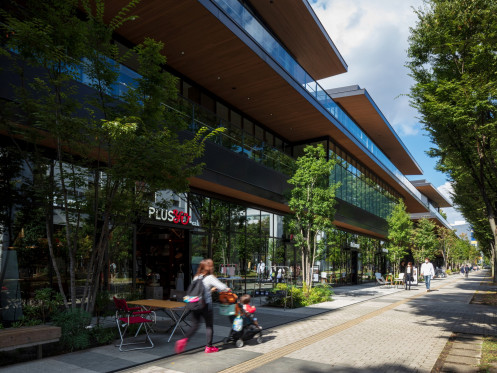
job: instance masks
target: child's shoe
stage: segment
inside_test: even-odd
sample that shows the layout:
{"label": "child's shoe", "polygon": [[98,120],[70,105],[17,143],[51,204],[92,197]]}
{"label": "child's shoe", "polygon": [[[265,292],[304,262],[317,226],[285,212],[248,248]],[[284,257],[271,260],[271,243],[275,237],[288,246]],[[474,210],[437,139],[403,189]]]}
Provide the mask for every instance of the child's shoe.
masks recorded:
{"label": "child's shoe", "polygon": [[176,354],[182,353],[184,350],[188,341],[188,338],[184,338],[180,340],[178,340],[175,344],[175,350]]}
{"label": "child's shoe", "polygon": [[214,353],[219,351],[219,349],[217,347],[213,346],[206,346],[205,351],[205,353]]}

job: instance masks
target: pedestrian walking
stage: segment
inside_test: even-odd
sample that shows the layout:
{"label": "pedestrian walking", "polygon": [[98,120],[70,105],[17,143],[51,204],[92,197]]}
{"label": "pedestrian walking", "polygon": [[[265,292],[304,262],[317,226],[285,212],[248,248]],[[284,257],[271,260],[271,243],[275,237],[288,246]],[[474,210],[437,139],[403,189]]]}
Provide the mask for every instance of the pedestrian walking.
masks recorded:
{"label": "pedestrian walking", "polygon": [[464,267],[464,274],[465,278],[468,278],[469,274],[469,266],[466,264]]}
{"label": "pedestrian walking", "polygon": [[277,277],[276,275],[277,283],[281,283],[283,281],[284,273],[285,275],[285,270],[283,268],[279,268],[277,272]]}
{"label": "pedestrian walking", "polygon": [[429,258],[425,258],[425,263],[422,264],[421,269],[420,271],[422,276],[424,276],[425,283],[426,287],[426,291],[429,292],[430,290],[430,283],[432,278],[435,274],[434,268],[432,263],[430,262]]}
{"label": "pedestrian walking", "polygon": [[265,267],[265,263],[261,260],[260,261],[257,265],[257,278],[259,282],[264,280]]}
{"label": "pedestrian walking", "polygon": [[412,262],[408,262],[407,266],[405,268],[404,273],[405,289],[410,291],[411,283],[413,280],[413,276],[414,272]]}
{"label": "pedestrian walking", "polygon": [[199,326],[200,318],[204,319],[206,326],[206,334],[207,344],[205,350],[206,353],[213,353],[219,350],[216,346],[212,346],[213,332],[213,309],[211,291],[231,291],[228,287],[217,279],[214,275],[214,265],[212,259],[205,259],[200,262],[196,275],[193,280],[201,279],[204,287],[204,293],[203,298],[204,302],[204,306],[200,309],[192,311],[193,320],[191,327],[186,334],[184,338],[176,342],[175,347],[175,352],[179,353],[183,352],[189,339],[195,334]]}

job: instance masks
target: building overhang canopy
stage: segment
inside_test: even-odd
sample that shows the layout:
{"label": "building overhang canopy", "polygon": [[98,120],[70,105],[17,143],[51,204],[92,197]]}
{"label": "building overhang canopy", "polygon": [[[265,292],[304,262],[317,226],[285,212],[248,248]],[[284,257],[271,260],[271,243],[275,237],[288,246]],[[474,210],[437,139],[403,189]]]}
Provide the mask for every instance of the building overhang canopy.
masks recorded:
{"label": "building overhang canopy", "polygon": [[327,90],[327,91],[336,103],[340,105],[347,113],[362,129],[400,171],[405,175],[422,175],[422,170],[377,106],[365,89],[362,89],[357,85],[345,87]]}
{"label": "building overhang canopy", "polygon": [[[181,76],[185,77],[214,95],[291,143],[296,143],[318,138],[329,137],[398,191],[406,200],[406,205],[409,212],[425,212],[428,208],[415,198],[384,168],[377,163],[366,149],[351,135],[339,128],[325,111],[309,93],[293,79],[281,72],[281,67],[268,55],[262,52],[248,35],[231,23],[211,2],[204,0],[150,0],[140,3],[133,9],[132,14],[137,15],[137,19],[116,30],[116,34],[132,45],[140,44],[147,37],[164,42],[168,66]],[[105,18],[107,22],[126,4],[124,0],[113,0],[106,4]]]}
{"label": "building overhang canopy", "polygon": [[414,221],[416,221],[425,218],[423,219],[428,219],[440,227],[444,227],[448,229],[452,229],[451,225],[446,221],[442,218],[440,218],[431,212],[426,212],[428,213],[411,213],[410,215],[410,219]]}
{"label": "building overhang canopy", "polygon": [[425,180],[414,180],[410,182],[413,186],[429,199],[437,204],[441,208],[447,208],[452,207],[452,204],[430,183]]}
{"label": "building overhang canopy", "polygon": [[299,63],[313,78],[317,80],[347,72],[347,65],[311,7],[306,0],[279,1],[263,0],[250,0],[250,4],[263,19],[266,25],[273,31]]}

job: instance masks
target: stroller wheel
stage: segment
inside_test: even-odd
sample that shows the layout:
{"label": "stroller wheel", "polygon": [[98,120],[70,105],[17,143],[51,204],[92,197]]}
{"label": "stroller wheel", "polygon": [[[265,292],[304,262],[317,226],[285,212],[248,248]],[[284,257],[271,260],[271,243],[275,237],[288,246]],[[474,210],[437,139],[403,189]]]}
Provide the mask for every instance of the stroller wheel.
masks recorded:
{"label": "stroller wheel", "polygon": [[258,344],[261,344],[263,342],[263,338],[262,335],[259,335],[256,340]]}
{"label": "stroller wheel", "polygon": [[227,337],[223,339],[223,343],[226,344],[228,344],[230,341],[231,340]]}
{"label": "stroller wheel", "polygon": [[244,343],[242,339],[238,339],[236,342],[236,347],[240,348],[244,346]]}

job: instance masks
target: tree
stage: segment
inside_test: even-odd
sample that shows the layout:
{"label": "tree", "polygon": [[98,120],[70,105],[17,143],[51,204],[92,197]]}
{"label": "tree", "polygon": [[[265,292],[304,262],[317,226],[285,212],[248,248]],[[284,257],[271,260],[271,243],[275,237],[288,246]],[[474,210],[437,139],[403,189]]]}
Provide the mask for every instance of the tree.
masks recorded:
{"label": "tree", "polygon": [[309,290],[312,286],[312,272],[311,267],[314,263],[320,239],[332,231],[335,211],[335,194],[339,184],[330,181],[332,171],[335,164],[335,159],[327,160],[326,153],[322,145],[313,146],[309,145],[304,150],[304,155],[297,159],[297,168],[293,176],[288,182],[293,185],[289,201],[289,206],[293,214],[289,221],[290,232],[294,234],[295,246],[301,250],[303,281]]}
{"label": "tree", "polygon": [[435,230],[435,224],[426,218],[421,218],[418,222],[413,235],[414,240],[413,251],[413,256],[415,260],[419,263],[423,262],[425,258],[434,259],[439,250],[439,246]]}
{"label": "tree", "polygon": [[471,225],[475,239],[478,241],[478,245],[484,254],[492,259],[492,263],[494,262],[493,257],[495,251],[493,248],[495,243],[493,239],[492,232],[488,223],[488,219],[486,215],[485,206],[480,194],[472,186],[469,178],[458,178],[458,182],[453,183],[454,192],[453,197],[454,203],[458,206],[458,210],[464,215],[466,219]]}
{"label": "tree", "polygon": [[[187,127],[179,115],[165,108],[164,103],[176,99],[176,79],[164,71],[163,67],[166,63],[162,43],[147,39],[123,55],[112,40],[113,32],[135,17],[129,14],[138,1],[132,0],[108,21],[104,22],[104,1],[55,0],[51,2],[28,1],[22,12],[4,12],[5,30],[9,35],[5,50],[13,51],[12,62],[22,79],[36,68],[37,75],[17,88],[16,104],[21,110],[21,122],[27,124],[24,137],[36,144],[44,140],[55,144],[55,157],[50,158],[40,152],[26,162],[37,183],[45,213],[48,246],[61,293],[66,307],[76,307],[76,256],[89,231],[91,239],[82,304],[88,312],[93,310],[112,232],[118,228],[127,229],[143,213],[157,191],[168,189],[178,192],[187,191],[188,178],[200,172],[202,165],[196,162],[203,152],[205,139],[217,132],[208,135],[204,127],[190,140],[180,141],[177,135],[178,131]],[[69,259],[69,298],[65,294],[55,252],[53,219],[54,209],[59,209],[64,217],[64,245]],[[132,57],[138,67],[136,76],[124,90],[115,90],[120,85],[118,63]],[[87,83],[94,92],[82,97],[76,80],[82,73]],[[10,119],[19,134],[19,118]],[[85,11],[84,17],[79,13],[78,6]]]}
{"label": "tree", "polygon": [[442,253],[444,261],[444,266],[446,267],[449,265],[451,257],[453,247],[456,245],[457,237],[454,230],[449,229],[443,226],[439,226],[437,229],[437,235],[440,246],[440,252]]}
{"label": "tree", "polygon": [[[497,239],[496,213],[497,205],[497,127],[496,123],[497,89],[497,40],[495,36],[497,25],[497,3],[492,0],[428,0],[424,9],[417,10],[418,21],[416,27],[411,29],[408,66],[416,83],[412,88],[410,96],[412,105],[419,110],[424,126],[436,147],[430,151],[430,155],[438,158],[439,164],[455,183],[463,182],[467,186],[478,193],[478,200],[482,203],[493,241],[492,251],[495,265],[497,258],[495,254]],[[497,278],[495,270],[493,278]]]}
{"label": "tree", "polygon": [[394,263],[394,272],[397,265],[397,261],[404,257],[412,242],[413,228],[413,224],[410,218],[410,214],[406,211],[406,207],[403,201],[399,200],[393,211],[387,219],[388,225],[388,252],[389,260]]}

